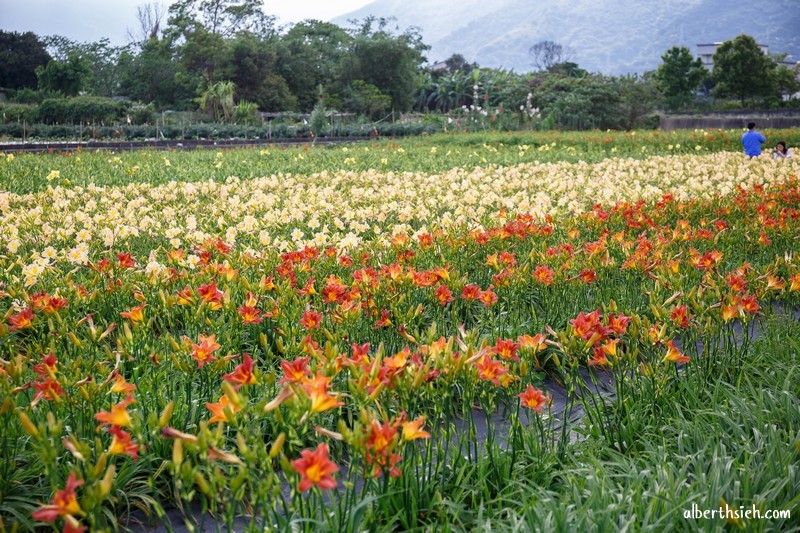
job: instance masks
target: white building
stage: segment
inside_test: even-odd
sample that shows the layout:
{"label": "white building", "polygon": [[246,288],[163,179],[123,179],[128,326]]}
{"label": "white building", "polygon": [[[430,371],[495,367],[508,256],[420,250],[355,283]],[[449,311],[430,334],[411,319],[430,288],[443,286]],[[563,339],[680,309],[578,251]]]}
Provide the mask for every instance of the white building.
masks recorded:
{"label": "white building", "polygon": [[[697,44],[698,52],[697,56],[701,59],[702,65],[712,72],[713,68],[713,57],[716,51],[723,43],[721,42],[714,42],[716,43],[702,44]],[[757,44],[765,55],[768,55],[769,51],[768,45],[762,44]]]}

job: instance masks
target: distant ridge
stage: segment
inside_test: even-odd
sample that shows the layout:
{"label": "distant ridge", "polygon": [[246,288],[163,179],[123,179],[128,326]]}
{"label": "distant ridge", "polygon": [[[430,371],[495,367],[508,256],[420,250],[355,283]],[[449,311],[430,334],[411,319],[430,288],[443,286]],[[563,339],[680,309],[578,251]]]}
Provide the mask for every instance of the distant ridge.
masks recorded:
{"label": "distant ridge", "polygon": [[626,0],[496,0],[491,2],[472,0],[376,0],[360,9],[333,19],[334,23],[348,28],[350,19],[361,20],[370,15],[396,18],[396,25],[401,31],[410,26],[421,27],[424,42],[432,46],[427,55],[430,62],[442,60],[457,52],[482,66],[511,69],[520,72],[532,70],[528,49],[539,41],[551,40],[573,49],[573,60],[589,71],[615,75],[643,72],[657,68],[663,53],[672,46],[687,46],[694,54],[698,43],[725,41],[743,33],[751,34],[759,43],[768,44],[771,53],[791,53],[791,60],[800,61],[800,2],[796,0],[768,0],[757,4],[742,0],[672,0],[650,1]]}

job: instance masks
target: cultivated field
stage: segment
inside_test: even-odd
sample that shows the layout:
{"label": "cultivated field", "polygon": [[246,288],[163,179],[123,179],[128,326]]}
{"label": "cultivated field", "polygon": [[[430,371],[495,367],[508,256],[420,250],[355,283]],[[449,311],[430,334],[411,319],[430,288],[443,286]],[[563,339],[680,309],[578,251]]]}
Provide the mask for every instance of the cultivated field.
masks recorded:
{"label": "cultivated field", "polygon": [[[344,146],[192,152],[2,154],[0,162],[0,527],[28,530],[47,522],[66,530],[145,529],[161,520],[174,527],[194,521],[242,530],[577,530],[797,530],[800,519],[800,385],[797,373],[800,289],[800,160],[745,159],[735,148],[740,132],[681,132],[502,134],[444,136]],[[719,513],[711,518],[685,515],[694,507]],[[796,130],[768,133],[793,140]],[[790,511],[791,516],[762,516],[772,510]]]}

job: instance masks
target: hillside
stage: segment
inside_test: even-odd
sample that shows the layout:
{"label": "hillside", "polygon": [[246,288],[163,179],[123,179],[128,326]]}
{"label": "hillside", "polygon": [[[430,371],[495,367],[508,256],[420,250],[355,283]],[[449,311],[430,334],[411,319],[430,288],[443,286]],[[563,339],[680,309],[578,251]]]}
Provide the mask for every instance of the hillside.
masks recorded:
{"label": "hillside", "polygon": [[771,52],[789,52],[794,60],[800,60],[800,10],[796,0],[770,0],[759,4],[754,11],[752,2],[740,0],[666,0],[659,2],[643,2],[632,0],[552,0],[533,2],[529,0],[501,0],[493,2],[491,12],[485,9],[487,3],[470,0],[461,1],[456,12],[452,0],[377,0],[360,9],[336,18],[332,21],[345,27],[351,19],[361,20],[368,16],[395,17],[401,30],[411,26],[421,27],[425,43],[432,46],[427,58],[432,62],[445,59],[455,52],[483,66],[513,69],[519,72],[531,70],[528,48],[539,41],[552,40],[573,49],[572,59],[588,70],[610,74],[639,73],[656,68],[664,51],[675,45],[687,46],[694,52],[698,43],[728,40],[743,32],[752,35],[760,42],[769,45]]}

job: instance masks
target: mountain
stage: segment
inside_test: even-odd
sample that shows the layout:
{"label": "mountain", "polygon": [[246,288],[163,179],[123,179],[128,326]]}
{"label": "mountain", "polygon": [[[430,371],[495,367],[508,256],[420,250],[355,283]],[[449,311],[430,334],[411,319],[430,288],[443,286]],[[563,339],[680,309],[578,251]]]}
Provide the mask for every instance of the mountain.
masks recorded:
{"label": "mountain", "polygon": [[742,33],[750,34],[760,43],[766,44],[773,53],[789,53],[792,61],[800,61],[800,11],[797,0],[769,0],[759,3],[742,0],[497,0],[491,2],[471,0],[376,0],[357,10],[333,19],[334,23],[348,27],[348,20],[362,20],[368,16],[395,18],[397,27],[402,31],[411,26],[420,27],[424,43],[433,46],[426,56],[431,63],[445,59],[454,53],[460,53],[470,62],[477,62],[480,66],[511,69],[520,72],[532,70],[529,47],[543,40],[554,41],[572,50],[571,59],[589,71],[615,75],[643,72],[657,68],[663,53],[672,46],[686,46],[695,54],[697,44],[729,40]]}

